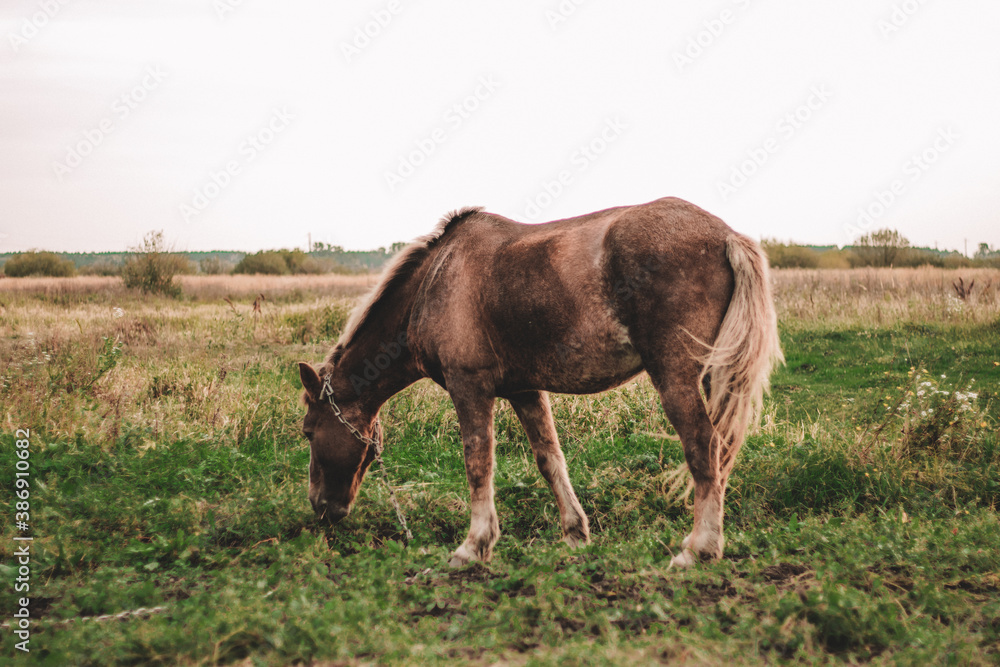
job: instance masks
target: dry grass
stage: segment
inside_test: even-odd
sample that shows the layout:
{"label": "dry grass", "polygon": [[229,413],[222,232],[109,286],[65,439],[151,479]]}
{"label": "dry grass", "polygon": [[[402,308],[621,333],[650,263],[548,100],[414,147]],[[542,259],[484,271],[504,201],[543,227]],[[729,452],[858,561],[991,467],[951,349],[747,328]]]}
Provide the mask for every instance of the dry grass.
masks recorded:
{"label": "dry grass", "polygon": [[278,298],[295,295],[319,295],[338,298],[359,296],[365,293],[376,284],[379,276],[375,274],[342,275],[336,274],[278,276],[254,275],[184,276],[179,278],[184,294],[199,299],[207,300],[225,297],[233,298],[251,296],[262,293],[269,298]]}
{"label": "dry grass", "polygon": [[[1000,312],[1000,269],[948,269],[923,267],[887,269],[776,269],[772,271],[779,319],[786,327],[801,323],[822,322],[834,326],[851,325],[872,326],[889,325],[902,321],[983,323],[993,321]],[[358,298],[372,288],[379,278],[376,274],[346,275],[322,275],[276,276],[249,275],[185,276],[178,277],[185,299],[218,303],[227,298],[239,303],[248,302],[263,293],[266,302],[291,301],[301,304],[312,301],[312,307],[325,300]],[[80,276],[72,278],[7,278],[0,280],[0,308],[8,307],[7,298],[27,297],[67,305],[78,303],[98,303],[135,308],[139,295],[124,288],[117,277]],[[952,286],[961,277],[966,285],[975,280],[975,286],[967,300],[960,300]]]}
{"label": "dry grass", "polygon": [[[801,269],[776,269],[772,271],[775,297],[779,320],[787,327],[797,322],[808,323],[820,322],[833,326],[882,326],[904,321],[919,322],[959,322],[978,324],[994,321],[1000,312],[1000,269],[949,269],[922,267],[918,268]],[[967,284],[974,279],[976,285],[966,301],[958,298],[952,284],[960,278]]]}
{"label": "dry grass", "polygon": [[[377,274],[340,275],[336,274],[319,275],[276,276],[254,275],[211,275],[177,276],[185,297],[197,300],[214,300],[226,297],[235,299],[262,293],[269,299],[306,296],[355,297],[367,292],[378,280]],[[5,278],[0,281],[0,295],[18,295],[42,297],[46,299],[93,296],[109,302],[128,296],[131,292],[125,288],[119,277],[79,276],[71,278],[49,278],[45,277]]]}
{"label": "dry grass", "polygon": [[110,298],[124,295],[128,293],[120,278],[99,276],[78,276],[70,278],[39,277],[7,278],[0,279],[0,295],[12,295],[39,296],[47,299],[71,295],[92,295]]}

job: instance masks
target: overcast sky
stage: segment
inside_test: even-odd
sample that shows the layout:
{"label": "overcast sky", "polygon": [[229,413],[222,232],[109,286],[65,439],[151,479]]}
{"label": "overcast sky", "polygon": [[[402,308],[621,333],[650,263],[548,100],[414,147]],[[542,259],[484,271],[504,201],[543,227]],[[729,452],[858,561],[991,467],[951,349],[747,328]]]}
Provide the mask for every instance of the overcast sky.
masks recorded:
{"label": "overcast sky", "polygon": [[5,0],[0,8],[0,253],[36,248],[64,251],[122,250],[156,228],[179,250],[305,247],[307,239],[362,250],[425,234],[447,210],[474,204],[521,221],[540,222],[671,195],[691,200],[749,235],[841,246],[867,230],[895,227],[916,244],[971,250],[982,241],[1000,247],[1000,4],[994,0],[728,0],[685,2],[384,0],[376,2],[229,0]]}

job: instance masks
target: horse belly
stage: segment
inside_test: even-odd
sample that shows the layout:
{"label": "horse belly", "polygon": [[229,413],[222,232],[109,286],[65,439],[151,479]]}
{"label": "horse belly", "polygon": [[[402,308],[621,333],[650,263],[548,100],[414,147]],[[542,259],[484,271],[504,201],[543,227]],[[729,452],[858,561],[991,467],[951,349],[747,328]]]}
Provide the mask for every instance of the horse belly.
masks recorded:
{"label": "horse belly", "polygon": [[559,393],[578,394],[598,393],[620,385],[634,377],[643,370],[642,361],[632,344],[624,327],[615,322],[615,326],[587,327],[573,330],[568,334],[551,341],[541,349],[534,350],[535,355],[526,349],[521,364],[531,388]]}

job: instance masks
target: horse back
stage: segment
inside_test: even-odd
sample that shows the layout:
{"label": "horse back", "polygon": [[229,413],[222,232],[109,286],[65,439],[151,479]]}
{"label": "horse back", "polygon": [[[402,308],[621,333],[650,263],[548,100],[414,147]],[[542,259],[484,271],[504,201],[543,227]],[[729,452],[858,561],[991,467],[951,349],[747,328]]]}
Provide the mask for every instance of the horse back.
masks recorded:
{"label": "horse back", "polygon": [[566,393],[593,393],[617,386],[643,370],[642,350],[652,336],[670,335],[686,325],[713,341],[732,290],[732,272],[725,257],[725,240],[732,232],[721,220],[682,200],[669,198],[636,206],[614,208],[574,218],[533,225],[521,224],[487,212],[470,216],[439,241],[413,306],[408,337],[427,375],[444,384],[451,373],[479,374],[500,395],[535,389]]}

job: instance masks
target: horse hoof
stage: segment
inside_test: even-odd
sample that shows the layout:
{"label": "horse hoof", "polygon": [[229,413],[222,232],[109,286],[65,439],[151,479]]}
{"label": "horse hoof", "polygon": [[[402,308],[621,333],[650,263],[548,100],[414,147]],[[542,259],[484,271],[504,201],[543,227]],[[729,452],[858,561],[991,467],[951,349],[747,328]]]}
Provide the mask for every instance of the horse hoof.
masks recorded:
{"label": "horse hoof", "polygon": [[473,561],[478,560],[463,543],[452,555],[448,563],[450,567],[455,568],[463,567]]}
{"label": "horse hoof", "polygon": [[679,555],[675,556],[671,560],[671,567],[676,567],[680,569],[685,569],[695,565],[696,559],[693,552],[685,548]]}

